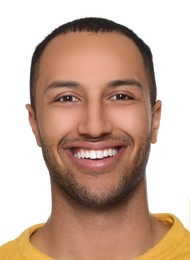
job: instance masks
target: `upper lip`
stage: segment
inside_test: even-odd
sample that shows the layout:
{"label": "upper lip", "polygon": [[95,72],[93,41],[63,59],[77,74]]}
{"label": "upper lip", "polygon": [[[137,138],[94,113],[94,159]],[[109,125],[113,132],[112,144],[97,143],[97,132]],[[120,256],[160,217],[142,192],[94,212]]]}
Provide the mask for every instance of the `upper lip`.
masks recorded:
{"label": "upper lip", "polygon": [[65,145],[64,144],[64,149],[81,148],[81,149],[90,150],[101,150],[113,148],[118,147],[126,147],[128,146],[127,143],[125,143],[121,141],[107,140],[109,141],[93,142],[84,142],[86,141],[78,142],[72,142]]}

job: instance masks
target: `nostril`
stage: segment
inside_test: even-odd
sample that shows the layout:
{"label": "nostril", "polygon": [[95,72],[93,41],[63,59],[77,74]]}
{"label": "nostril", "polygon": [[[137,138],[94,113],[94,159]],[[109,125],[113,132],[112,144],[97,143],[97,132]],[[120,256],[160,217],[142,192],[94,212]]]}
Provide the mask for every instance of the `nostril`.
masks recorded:
{"label": "nostril", "polygon": [[80,135],[84,135],[89,136],[93,138],[98,138],[98,137],[106,135],[111,133],[112,131],[112,129],[111,124],[110,124],[104,120],[100,120],[94,121],[96,120],[89,119],[88,121],[84,122],[80,122],[78,126],[78,132]]}
{"label": "nostril", "polygon": [[110,134],[112,131],[112,127],[111,120],[110,116],[107,115],[107,108],[103,105],[101,100],[100,99],[96,100],[91,99],[91,102],[88,102],[88,104],[85,108],[85,111],[83,111],[83,115],[81,115],[81,119],[78,125],[78,133],[81,135],[87,135],[93,138],[97,138],[105,134]]}

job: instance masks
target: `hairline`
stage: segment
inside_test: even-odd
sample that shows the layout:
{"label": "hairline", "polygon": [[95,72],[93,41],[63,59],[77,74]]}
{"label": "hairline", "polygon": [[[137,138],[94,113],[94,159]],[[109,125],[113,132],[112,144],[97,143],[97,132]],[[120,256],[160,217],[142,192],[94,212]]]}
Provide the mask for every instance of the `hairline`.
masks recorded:
{"label": "hairline", "polygon": [[130,41],[134,43],[134,44],[137,48],[138,49],[143,61],[144,68],[147,76],[148,77],[147,67],[145,63],[144,58],[141,52],[136,44],[133,40],[133,39],[129,37],[120,31],[119,30],[107,31],[97,31],[99,32],[90,31],[83,29],[85,30],[79,31],[71,31],[63,32],[59,34],[58,34],[49,41],[41,53],[41,54],[37,60],[36,59],[35,68],[35,79],[33,80],[33,84],[36,88],[36,86],[40,73],[40,63],[42,58],[45,51],[52,42],[53,41],[57,38],[61,36],[68,35],[66,34],[87,33],[96,35],[101,34],[112,34],[114,33],[122,36],[122,35],[129,39]]}
{"label": "hairline", "polygon": [[[156,101],[156,85],[154,72],[154,68],[151,51],[148,45],[145,44],[142,39],[137,36],[133,31],[131,36],[130,33],[130,29],[122,25],[118,25],[124,28],[124,30],[123,31],[121,27],[116,28],[104,29],[99,28],[98,30],[94,30],[91,28],[80,28],[72,26],[67,28],[62,31],[56,33],[57,28],[43,40],[37,47],[33,55],[31,68],[33,65],[33,74],[30,80],[31,101],[31,105],[35,111],[36,105],[36,100],[35,96],[36,92],[36,86],[38,78],[39,78],[40,64],[43,54],[46,49],[53,40],[58,37],[64,35],[71,33],[81,33],[85,32],[93,34],[104,34],[115,33],[119,35],[122,35],[126,37],[133,42],[133,43],[138,49],[142,57],[145,71],[148,81],[149,85],[148,87],[151,106],[153,106],[155,101]],[[38,57],[33,61],[34,55],[38,47],[39,47],[42,46],[42,50],[38,50],[40,54],[36,56]],[[145,51],[145,53],[143,53],[143,48]],[[45,43],[46,39],[48,43]],[[149,53],[147,55],[147,49]],[[44,42],[45,44],[43,47]],[[49,41],[48,39],[49,36]]]}

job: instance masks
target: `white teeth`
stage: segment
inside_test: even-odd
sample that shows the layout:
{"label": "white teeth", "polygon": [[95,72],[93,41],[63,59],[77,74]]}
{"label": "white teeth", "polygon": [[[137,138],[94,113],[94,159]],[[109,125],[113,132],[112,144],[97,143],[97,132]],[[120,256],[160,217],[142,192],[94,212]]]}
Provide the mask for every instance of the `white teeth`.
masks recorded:
{"label": "white teeth", "polygon": [[99,150],[98,149],[97,154],[98,159],[100,159],[104,157],[103,154],[103,152]]}
{"label": "white teeth", "polygon": [[94,150],[81,150],[83,149],[79,150],[76,154],[75,152],[74,157],[76,157],[80,159],[82,158],[83,159],[87,159],[89,158],[93,160],[96,159],[101,159],[103,158],[115,156],[117,153],[118,155],[118,150],[116,149]]}
{"label": "white teeth", "polygon": [[84,157],[82,158],[90,158],[90,154],[89,151],[84,151]]}
{"label": "white teeth", "polygon": [[109,151],[105,150],[103,152],[103,157],[108,157],[108,152]]}
{"label": "white teeth", "polygon": [[113,150],[113,156],[114,156],[119,152],[117,150]]}
{"label": "white teeth", "polygon": [[92,150],[90,152],[90,159],[96,159],[97,155],[96,157],[96,151]]}
{"label": "white teeth", "polygon": [[112,150],[113,149],[109,149],[108,151],[108,155],[111,156],[113,155]]}

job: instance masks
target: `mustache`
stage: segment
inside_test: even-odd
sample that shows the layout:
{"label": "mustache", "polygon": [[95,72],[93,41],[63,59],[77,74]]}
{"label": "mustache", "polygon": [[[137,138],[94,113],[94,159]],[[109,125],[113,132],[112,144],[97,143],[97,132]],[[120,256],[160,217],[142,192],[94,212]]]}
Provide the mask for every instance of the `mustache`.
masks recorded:
{"label": "mustache", "polygon": [[104,135],[96,138],[89,136],[83,136],[72,138],[65,138],[65,137],[61,139],[58,145],[58,147],[62,147],[62,146],[74,143],[87,142],[94,142],[111,141],[117,141],[122,142],[127,145],[133,145],[134,142],[132,137],[128,134],[124,134],[126,135]]}

